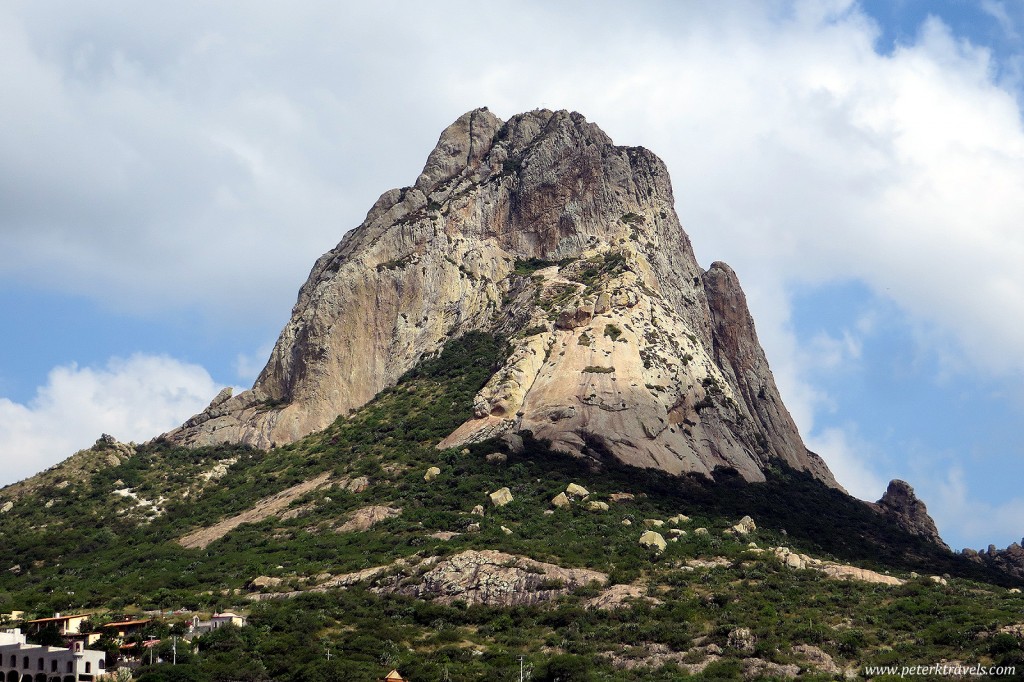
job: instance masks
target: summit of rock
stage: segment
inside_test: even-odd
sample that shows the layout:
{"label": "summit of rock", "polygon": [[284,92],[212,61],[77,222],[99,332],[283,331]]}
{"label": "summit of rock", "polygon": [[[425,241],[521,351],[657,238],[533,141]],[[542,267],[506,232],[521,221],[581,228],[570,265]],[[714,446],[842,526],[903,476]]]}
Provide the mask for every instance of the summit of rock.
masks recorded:
{"label": "summit of rock", "polygon": [[412,186],[384,192],[359,226],[316,262],[268,362],[252,389],[233,396],[222,392],[207,409],[164,437],[181,444],[245,443],[264,448],[297,440],[365,403],[450,339],[475,330],[510,338],[511,356],[475,398],[474,416],[441,443],[442,448],[530,431],[558,449],[597,460],[610,456],[631,465],[712,476],[717,468],[733,469],[748,481],[764,480],[764,470],[773,460],[809,472],[829,485],[839,487],[822,460],[807,450],[779,395],[735,273],[723,262],[701,269],[675,212],[671,183],[664,162],[645,148],[616,146],[602,130],[575,112],[536,110],[503,121],[483,107],[466,113],[445,129]]}
{"label": "summit of rock", "polygon": [[914,535],[921,536],[942,547],[949,549],[940,536],[934,521],[928,513],[925,503],[918,498],[914,490],[907,482],[900,480],[892,480],[889,484],[886,491],[876,505],[879,510],[893,518],[900,527]]}

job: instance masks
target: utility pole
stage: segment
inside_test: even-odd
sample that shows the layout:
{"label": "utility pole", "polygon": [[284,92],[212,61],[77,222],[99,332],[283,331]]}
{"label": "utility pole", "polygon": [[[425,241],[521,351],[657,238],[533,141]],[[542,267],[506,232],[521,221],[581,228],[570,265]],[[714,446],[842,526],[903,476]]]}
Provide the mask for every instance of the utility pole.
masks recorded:
{"label": "utility pole", "polygon": [[172,665],[176,665],[176,644],[177,636],[172,636]]}
{"label": "utility pole", "polygon": [[524,677],[524,655],[519,655],[520,669],[520,682],[524,682],[525,678]]}

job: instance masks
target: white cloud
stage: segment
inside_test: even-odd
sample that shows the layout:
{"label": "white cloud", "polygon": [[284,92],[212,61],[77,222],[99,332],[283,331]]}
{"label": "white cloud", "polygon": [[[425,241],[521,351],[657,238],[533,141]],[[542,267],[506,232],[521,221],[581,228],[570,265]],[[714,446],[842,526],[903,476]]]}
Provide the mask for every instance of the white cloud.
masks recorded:
{"label": "white cloud", "polygon": [[869,444],[858,440],[848,429],[828,428],[807,437],[805,442],[810,450],[820,453],[827,453],[826,460],[835,477],[847,490],[853,496],[863,500],[874,501],[882,497],[889,481],[877,474],[877,464],[871,456],[872,448]]}
{"label": "white cloud", "polygon": [[[599,1],[558,3],[524,2],[511,14],[504,6],[456,1],[428,3],[181,3],[130,10],[108,3],[15,3],[0,7],[0,91],[5,92],[4,125],[0,130],[0,276],[91,296],[110,305],[155,314],[176,306],[198,306],[212,323],[227,326],[241,318],[279,319],[315,258],[358,222],[382,190],[411,183],[441,129],[465,110],[487,103],[502,117],[538,106],[578,109],[622,144],[645,144],[664,158],[672,171],[680,212],[701,261],[727,260],[739,273],[782,391],[803,432],[813,434],[815,413],[830,408],[831,399],[808,378],[801,345],[788,328],[792,285],[859,279],[929,333],[920,342],[949,358],[950,373],[1024,374],[1024,232],[1018,228],[1024,205],[1024,137],[1018,93],[1007,89],[991,53],[957,39],[935,19],[888,56],[873,51],[878,30],[853,2],[631,3]],[[865,444],[823,432],[817,445],[854,489],[870,475],[841,462]],[[820,343],[820,357],[835,363],[857,358],[856,336]],[[237,371],[248,374],[259,361],[240,356]],[[985,7],[998,19],[1007,5],[991,1]]]}
{"label": "white cloud", "polygon": [[105,367],[95,368],[72,365],[57,367],[50,371],[46,384],[38,388],[35,397],[25,405],[0,397],[0,486],[19,480],[61,461],[78,450],[89,446],[103,433],[109,433],[123,442],[147,440],[177,425],[206,406],[219,388],[203,368],[167,357],[135,355],[127,359],[111,359]]}
{"label": "white cloud", "polygon": [[[1024,532],[1020,521],[1024,518],[1024,498],[1017,497],[993,502],[986,500],[968,486],[964,470],[958,464],[934,473],[934,477],[925,481],[928,491],[935,495],[935,503],[928,505],[929,512],[944,537],[964,540],[958,544],[979,550],[985,549],[991,543],[1002,549],[1012,542],[1024,542],[1021,537]],[[977,546],[967,543],[970,538],[987,538],[986,544]],[[961,545],[953,549],[962,549]]]}

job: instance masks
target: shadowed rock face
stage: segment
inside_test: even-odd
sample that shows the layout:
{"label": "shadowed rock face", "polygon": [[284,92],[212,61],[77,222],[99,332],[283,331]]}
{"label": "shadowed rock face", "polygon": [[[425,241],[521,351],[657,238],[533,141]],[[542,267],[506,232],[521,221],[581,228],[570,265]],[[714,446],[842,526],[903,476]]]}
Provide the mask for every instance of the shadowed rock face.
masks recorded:
{"label": "shadowed rock face", "polygon": [[701,269],[675,213],[671,184],[664,163],[647,149],[615,146],[604,132],[575,112],[537,110],[503,122],[484,108],[466,113],[444,131],[413,186],[384,193],[362,223],[316,263],[267,364],[252,389],[235,396],[223,392],[208,409],[165,437],[190,446],[237,441],[263,447],[294,441],[364,403],[454,336],[475,329],[511,336],[512,356],[477,396],[474,416],[441,444],[445,447],[528,430],[565,451],[597,458],[612,456],[632,465],[708,475],[718,466],[733,468],[749,481],[764,480],[763,467],[779,460],[837,486],[825,464],[805,447],[779,396],[735,274],[724,263]]}
{"label": "shadowed rock face", "polygon": [[917,498],[914,490],[907,482],[900,480],[892,480],[889,484],[885,493],[875,506],[881,512],[893,518],[899,526],[912,534],[921,536],[942,547],[950,549],[942,540],[933,519],[929,515],[924,502]]}

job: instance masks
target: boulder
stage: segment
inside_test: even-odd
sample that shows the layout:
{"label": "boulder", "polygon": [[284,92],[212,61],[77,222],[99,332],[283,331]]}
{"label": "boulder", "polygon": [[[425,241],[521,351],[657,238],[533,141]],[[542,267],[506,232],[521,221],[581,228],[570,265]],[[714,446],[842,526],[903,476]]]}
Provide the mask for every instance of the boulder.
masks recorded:
{"label": "boulder", "polygon": [[571,497],[587,497],[590,493],[586,489],[579,485],[574,483],[570,483],[566,489],[565,494]]}
{"label": "boulder", "polygon": [[504,487],[494,492],[489,493],[490,500],[495,507],[501,507],[513,501],[513,497],[509,488],[508,487]]}
{"label": "boulder", "polygon": [[477,505],[472,509],[471,514],[479,516],[484,516],[485,514],[483,505]]}
{"label": "boulder", "polygon": [[659,552],[663,552],[667,546],[667,542],[661,534],[655,531],[649,530],[643,533],[638,542],[643,546],[656,549]]}
{"label": "boulder", "polygon": [[609,511],[609,505],[602,501],[590,501],[587,505],[587,509],[591,511]]}
{"label": "boulder", "polygon": [[551,500],[551,504],[557,507],[562,508],[570,506],[570,501],[564,492],[560,493]]}
{"label": "boulder", "polygon": [[487,454],[485,458],[487,462],[494,463],[505,463],[507,460],[507,456],[503,453],[496,452],[494,453]]}
{"label": "boulder", "polygon": [[753,654],[756,647],[756,639],[751,630],[745,627],[741,627],[733,630],[728,634],[727,643],[729,647],[746,654]]}
{"label": "boulder", "polygon": [[427,469],[426,473],[424,475],[424,479],[426,482],[430,482],[440,475],[441,471],[438,467],[434,466]]}
{"label": "boulder", "polygon": [[735,533],[741,535],[746,535],[756,531],[756,524],[750,516],[744,516],[738,523],[730,529]]}

